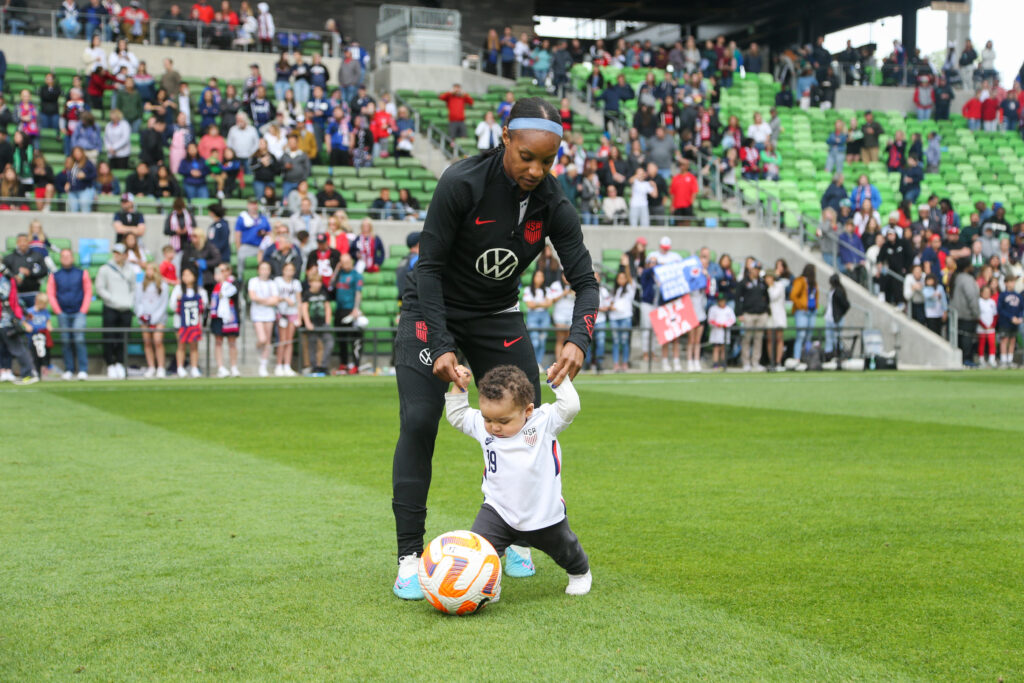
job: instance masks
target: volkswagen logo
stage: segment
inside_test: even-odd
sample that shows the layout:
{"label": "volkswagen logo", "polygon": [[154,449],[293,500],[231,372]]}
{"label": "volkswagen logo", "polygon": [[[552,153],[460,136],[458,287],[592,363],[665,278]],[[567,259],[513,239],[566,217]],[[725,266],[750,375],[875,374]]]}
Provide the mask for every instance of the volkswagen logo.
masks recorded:
{"label": "volkswagen logo", "polygon": [[511,250],[503,248],[492,248],[481,254],[476,261],[475,268],[481,275],[494,280],[501,280],[506,279],[514,273],[518,265],[518,257]]}
{"label": "volkswagen logo", "polygon": [[432,366],[432,360],[429,348],[423,348],[419,353],[419,359],[421,363],[427,366]]}

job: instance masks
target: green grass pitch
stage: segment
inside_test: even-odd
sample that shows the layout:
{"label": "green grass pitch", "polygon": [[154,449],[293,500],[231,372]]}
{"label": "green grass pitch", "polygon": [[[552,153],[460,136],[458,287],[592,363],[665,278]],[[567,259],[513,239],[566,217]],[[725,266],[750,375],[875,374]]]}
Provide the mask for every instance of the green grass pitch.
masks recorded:
{"label": "green grass pitch", "polygon": [[[75,680],[545,679],[922,680],[1019,680],[1024,674],[1024,389],[1018,373],[945,373],[580,377],[582,413],[563,435],[565,495],[572,523],[591,558],[596,583],[586,598],[565,596],[565,576],[547,557],[538,557],[537,576],[504,580],[501,602],[465,619],[439,615],[425,603],[402,603],[389,592],[395,569],[389,469],[398,426],[395,381],[385,378],[64,383],[0,388],[0,681]],[[477,445],[442,422],[435,458],[427,536],[470,525],[480,501],[481,458]]]}

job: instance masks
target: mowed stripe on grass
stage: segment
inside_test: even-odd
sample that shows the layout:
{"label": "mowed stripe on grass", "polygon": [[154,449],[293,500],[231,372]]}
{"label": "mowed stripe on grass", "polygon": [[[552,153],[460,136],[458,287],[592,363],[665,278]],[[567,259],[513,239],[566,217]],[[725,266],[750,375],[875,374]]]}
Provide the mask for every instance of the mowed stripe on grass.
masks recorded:
{"label": "mowed stripe on grass", "polygon": [[[0,455],[0,501],[0,543],[16,552],[0,560],[5,604],[17,605],[0,623],[0,672],[59,674],[80,666],[100,676],[151,675],[190,677],[196,670],[300,677],[319,674],[390,677],[444,667],[446,674],[479,675],[459,668],[465,653],[485,648],[512,655],[494,677],[535,676],[570,678],[605,676],[784,678],[984,677],[1020,673],[1020,598],[1012,591],[1020,548],[1009,548],[1020,514],[1019,500],[995,508],[972,499],[1019,491],[1020,472],[1009,458],[988,460],[964,448],[982,438],[995,449],[1009,445],[1011,434],[964,434],[962,442],[949,443],[950,433],[901,423],[622,396],[636,387],[582,379],[583,412],[564,438],[570,518],[594,561],[596,592],[579,602],[563,596],[564,574],[545,558],[535,579],[506,582],[503,602],[468,620],[445,619],[421,605],[401,604],[386,592],[391,579],[390,455],[398,423],[391,382],[193,383],[45,387],[24,396],[14,411],[21,421],[59,414],[60,434],[45,436],[41,424],[16,462]],[[441,424],[427,535],[469,525],[478,504],[479,454],[472,442]],[[675,385],[675,396],[696,397],[690,382]],[[944,456],[916,456],[910,442]],[[0,404],[6,409],[16,394],[3,393]],[[747,389],[768,390],[764,377]],[[240,419],[218,418],[230,407]]]}

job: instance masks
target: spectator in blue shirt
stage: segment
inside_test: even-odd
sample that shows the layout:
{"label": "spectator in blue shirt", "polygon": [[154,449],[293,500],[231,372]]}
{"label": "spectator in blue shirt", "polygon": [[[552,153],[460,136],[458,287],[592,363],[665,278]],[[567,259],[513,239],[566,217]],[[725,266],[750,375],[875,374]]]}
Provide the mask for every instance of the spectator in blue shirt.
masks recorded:
{"label": "spectator in blue shirt", "polygon": [[870,199],[872,207],[880,207],[882,203],[881,195],[877,187],[870,183],[867,175],[863,174],[858,179],[856,187],[852,190],[849,198],[852,206],[861,207],[864,199]]}
{"label": "spectator in blue shirt", "polygon": [[921,183],[924,177],[924,171],[916,157],[908,157],[906,166],[901,174],[900,189],[904,201],[908,201],[912,203],[916,202],[921,192]]}
{"label": "spectator in blue shirt", "polygon": [[186,156],[179,165],[178,172],[182,177],[185,195],[190,200],[200,198],[205,199],[209,198],[209,191],[206,180],[209,170],[205,161],[199,157],[198,148],[195,142],[190,142],[186,149]]}
{"label": "spectator in blue shirt", "polygon": [[848,221],[842,233],[839,237],[839,246],[838,251],[839,261],[843,272],[850,277],[861,283],[864,272],[865,258],[861,240],[856,233],[856,227],[852,221]]}
{"label": "spectator in blue shirt", "polygon": [[619,114],[621,101],[634,99],[635,95],[635,91],[626,83],[625,75],[620,74],[617,79],[617,84],[608,86],[598,98],[604,105],[604,124],[606,131],[610,120],[614,119]]}
{"label": "spectator in blue shirt", "polygon": [[512,33],[511,27],[506,26],[502,37],[500,41],[500,49],[501,73],[502,77],[512,79],[516,78],[515,71],[515,63],[516,65],[515,50],[516,40]]}
{"label": "spectator in blue shirt", "polygon": [[270,232],[271,227],[267,218],[260,213],[258,200],[254,197],[249,199],[246,212],[241,213],[235,223],[235,240],[237,261],[239,269],[243,268],[247,257],[252,256],[258,256],[260,252],[259,247],[265,235]]}
{"label": "spectator in blue shirt", "polygon": [[1016,339],[1018,332],[1024,329],[1024,296],[1016,290],[1015,286],[1017,275],[1012,270],[1004,274],[1005,290],[999,293],[997,305],[997,324],[1000,348],[1000,365],[1004,367],[1012,367],[1015,351]]}
{"label": "spectator in blue shirt", "polygon": [[207,238],[208,242],[217,248],[221,256],[221,261],[229,264],[231,257],[230,244],[231,230],[225,218],[225,212],[224,208],[220,203],[209,205],[208,210],[212,222],[208,229],[208,234]]}

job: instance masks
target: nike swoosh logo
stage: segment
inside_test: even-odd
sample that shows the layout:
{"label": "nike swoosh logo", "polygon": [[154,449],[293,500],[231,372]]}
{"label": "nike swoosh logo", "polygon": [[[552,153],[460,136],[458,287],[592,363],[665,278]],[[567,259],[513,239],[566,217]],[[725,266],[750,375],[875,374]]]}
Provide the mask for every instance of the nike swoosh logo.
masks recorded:
{"label": "nike swoosh logo", "polygon": [[504,340],[506,341],[502,342],[504,343],[504,347],[507,348],[513,345],[522,339],[522,336],[521,336],[511,341]]}
{"label": "nike swoosh logo", "polygon": [[496,219],[490,220],[481,220],[478,216],[475,220],[475,224],[478,226],[490,223],[492,223],[496,222]]}

